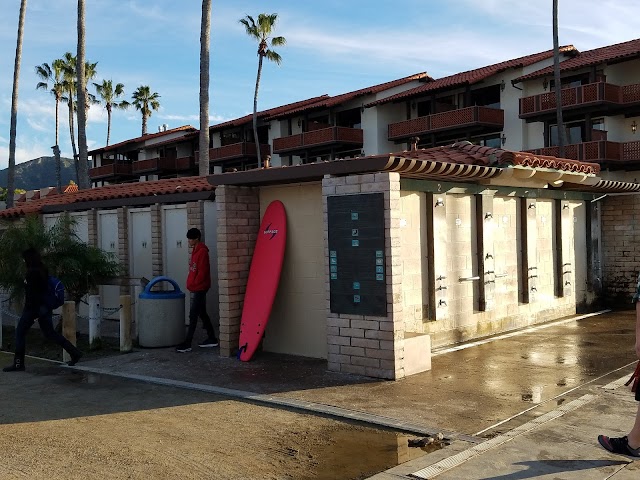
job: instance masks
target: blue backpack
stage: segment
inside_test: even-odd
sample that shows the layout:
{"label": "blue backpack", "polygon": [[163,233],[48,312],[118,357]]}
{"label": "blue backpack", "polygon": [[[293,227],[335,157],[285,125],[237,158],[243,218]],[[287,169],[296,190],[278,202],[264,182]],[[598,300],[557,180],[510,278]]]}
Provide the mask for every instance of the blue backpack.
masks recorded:
{"label": "blue backpack", "polygon": [[57,277],[49,275],[48,280],[48,288],[47,292],[45,296],[45,302],[48,307],[53,310],[60,307],[64,304],[65,298],[65,290],[64,285]]}

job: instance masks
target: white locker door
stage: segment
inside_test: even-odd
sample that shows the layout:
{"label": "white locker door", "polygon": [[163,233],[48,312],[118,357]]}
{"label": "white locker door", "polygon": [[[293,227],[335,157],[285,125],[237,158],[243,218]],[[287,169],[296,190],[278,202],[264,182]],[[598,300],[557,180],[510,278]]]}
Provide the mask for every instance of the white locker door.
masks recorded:
{"label": "white locker door", "polygon": [[151,215],[149,209],[141,209],[139,210],[130,210],[129,214],[130,266],[131,276],[137,278],[145,276],[149,281],[152,277],[152,250],[151,227]]}
{"label": "white locker door", "polygon": [[[114,211],[103,211],[98,213],[98,245],[103,251],[111,253],[118,257],[118,224],[117,213]],[[101,306],[106,309],[118,308],[119,304],[120,287],[112,285],[100,286]],[[120,313],[116,312],[110,315],[104,317],[109,318],[118,319]]]}
{"label": "white locker door", "polygon": [[89,240],[88,225],[88,220],[87,215],[84,211],[83,213],[74,213],[70,215],[75,221],[74,232],[80,241],[88,244]]}
{"label": "white locker door", "polygon": [[53,214],[49,215],[45,215],[43,216],[43,220],[44,224],[47,229],[51,229],[56,223],[60,217],[60,214]]}
{"label": "white locker door", "polygon": [[185,303],[185,321],[188,322],[188,313],[190,304],[188,292],[186,288],[186,280],[189,270],[189,263],[190,255],[188,241],[186,234],[188,229],[187,214],[186,206],[165,206],[163,209],[163,240],[164,272],[166,276],[176,281],[182,290],[186,294]]}

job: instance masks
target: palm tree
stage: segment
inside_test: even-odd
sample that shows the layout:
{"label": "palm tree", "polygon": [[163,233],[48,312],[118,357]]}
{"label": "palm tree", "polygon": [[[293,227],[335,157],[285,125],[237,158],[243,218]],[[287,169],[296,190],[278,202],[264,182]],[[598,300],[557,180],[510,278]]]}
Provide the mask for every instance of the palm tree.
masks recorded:
{"label": "palm tree", "polygon": [[91,184],[88,173],[88,151],[86,135],[86,128],[88,109],[89,108],[87,96],[87,81],[85,69],[85,0],[78,0],[77,15],[77,80],[78,86],[77,90],[78,100],[78,131],[79,153],[79,189],[87,189],[91,187]]}
{"label": "palm tree", "polygon": [[557,119],[558,144],[559,148],[559,157],[564,159],[565,151],[564,147],[566,143],[566,133],[564,127],[562,109],[562,92],[560,70],[559,45],[558,32],[558,0],[553,0],[553,38],[554,60],[554,78],[556,105]]}
{"label": "palm tree", "polygon": [[123,100],[119,101],[118,98],[124,95],[124,85],[121,83],[116,84],[114,89],[112,80],[103,80],[102,84],[94,83],[98,96],[101,98],[107,112],[108,118],[108,125],[106,143],[107,147],[109,145],[112,114],[112,109],[118,109],[123,110],[127,109],[130,105],[129,101]]}
{"label": "palm tree", "polygon": [[277,14],[259,14],[257,24],[252,17],[248,15],[239,22],[245,26],[246,32],[249,36],[258,41],[259,46],[257,52],[259,59],[257,75],[254,98],[253,119],[253,129],[254,139],[256,146],[256,152],[258,159],[258,168],[261,168],[261,160],[260,147],[257,132],[257,107],[258,93],[261,76],[262,66],[264,57],[280,65],[282,60],[281,56],[269,47],[282,46],[286,44],[286,39],[281,36],[271,38],[272,31],[274,30],[277,18]]}
{"label": "palm tree", "polygon": [[76,175],[76,181],[79,181],[78,157],[75,139],[74,115],[75,107],[76,83],[76,57],[69,52],[66,52],[63,56],[63,74],[65,90],[65,95],[62,100],[67,102],[68,108],[70,138],[72,146]]}
{"label": "palm tree", "polygon": [[147,131],[147,118],[152,115],[152,111],[157,111],[160,106],[159,100],[160,96],[157,92],[151,93],[149,86],[139,86],[133,94],[132,97],[133,101],[132,103],[136,109],[141,111],[142,117],[142,136],[146,135]]}
{"label": "palm tree", "polygon": [[209,74],[210,46],[210,30],[211,0],[202,0],[201,36],[200,41],[201,45],[200,56],[200,120],[199,143],[199,175],[204,176],[209,175]]}
{"label": "palm tree", "polygon": [[13,207],[14,199],[13,199],[15,188],[15,161],[16,139],[17,114],[18,98],[19,77],[21,61],[24,27],[26,12],[27,0],[21,0],[17,38],[16,52],[15,56],[11,111],[10,126],[10,135],[9,152],[8,169],[7,192],[6,204],[7,208]]}
{"label": "palm tree", "polygon": [[[59,144],[59,105],[63,98],[65,91],[65,87],[63,79],[64,62],[60,59],[55,59],[50,66],[46,63],[35,67],[36,75],[42,80],[36,85],[36,89],[49,90],[51,85],[50,93],[55,98],[55,141],[54,154]],[[60,156],[55,154],[56,168],[56,183],[58,192],[62,192],[61,185],[61,171]]]}
{"label": "palm tree", "polygon": [[[63,72],[65,96],[61,97],[63,101],[67,102],[69,109],[69,126],[76,173],[76,181],[80,187],[80,180],[79,159],[75,139],[75,128],[74,113],[78,111],[75,104],[78,90],[77,73],[77,58],[69,52],[65,52],[61,61],[63,65]],[[85,84],[94,78],[97,72],[97,63],[92,63],[84,62],[84,71]],[[85,87],[85,93],[86,91],[84,111],[86,116],[91,103],[95,103],[95,96],[87,92]]]}

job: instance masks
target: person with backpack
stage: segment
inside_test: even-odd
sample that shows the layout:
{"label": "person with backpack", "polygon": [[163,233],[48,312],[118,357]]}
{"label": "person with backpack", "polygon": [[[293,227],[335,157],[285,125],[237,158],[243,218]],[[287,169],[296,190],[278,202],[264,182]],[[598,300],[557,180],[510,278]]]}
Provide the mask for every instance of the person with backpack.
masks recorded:
{"label": "person with backpack", "polygon": [[[59,305],[60,288],[61,284],[56,278],[54,282],[50,282],[50,277],[46,268],[43,263],[39,252],[34,248],[29,248],[21,253],[27,270],[25,278],[25,302],[23,311],[16,328],[15,341],[15,353],[13,363],[3,369],[4,372],[21,371],[25,370],[24,362],[26,345],[26,335],[37,318],[41,330],[45,336],[65,349],[71,357],[70,365],[76,364],[83,354],[68,340],[54,329],[52,321],[52,310]],[[56,293],[54,283],[60,283]]]}
{"label": "person with backpack", "polygon": [[191,303],[189,317],[190,321],[185,341],[176,347],[176,351],[182,353],[189,352],[193,349],[191,346],[196,328],[198,317],[202,319],[203,326],[207,333],[207,339],[198,345],[202,348],[216,347],[219,343],[216,337],[214,329],[206,309],[206,295],[211,285],[209,253],[209,249],[201,240],[201,231],[197,228],[190,228],[187,233],[187,238],[192,251],[191,258],[189,264],[189,271],[186,284],[187,288],[191,293]]}
{"label": "person with backpack", "polygon": [[[640,457],[640,403],[638,403],[637,409],[633,426],[628,434],[621,437],[611,437],[604,435],[599,435],[597,439],[600,445],[606,450],[612,453],[623,455],[629,457],[636,458]],[[635,304],[636,318],[636,328],[635,353],[639,361],[633,374],[626,385],[632,385],[631,389],[635,396],[635,401],[640,402],[640,275],[639,275],[635,294],[631,300]]]}

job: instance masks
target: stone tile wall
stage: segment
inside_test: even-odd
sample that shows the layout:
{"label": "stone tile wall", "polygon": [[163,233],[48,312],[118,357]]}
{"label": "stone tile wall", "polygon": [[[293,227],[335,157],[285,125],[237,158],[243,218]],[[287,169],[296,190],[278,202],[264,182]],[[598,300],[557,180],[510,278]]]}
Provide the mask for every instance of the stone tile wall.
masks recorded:
{"label": "stone tile wall", "polygon": [[253,251],[257,237],[260,220],[259,190],[255,188],[228,186],[221,186],[216,189],[216,203],[218,224],[217,237],[220,332],[220,356],[233,356],[238,347],[242,305]]}

